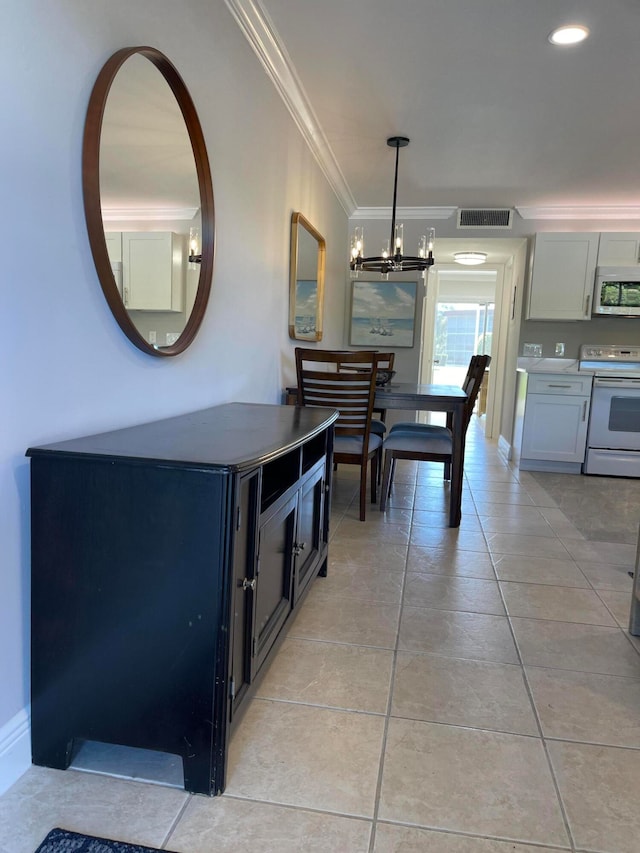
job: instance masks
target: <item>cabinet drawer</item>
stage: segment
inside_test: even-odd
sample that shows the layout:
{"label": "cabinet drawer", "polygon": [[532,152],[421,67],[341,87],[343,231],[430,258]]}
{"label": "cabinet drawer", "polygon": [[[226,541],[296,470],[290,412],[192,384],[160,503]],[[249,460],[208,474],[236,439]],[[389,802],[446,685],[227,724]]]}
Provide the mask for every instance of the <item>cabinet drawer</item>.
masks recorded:
{"label": "cabinet drawer", "polygon": [[561,375],[539,374],[529,374],[527,392],[529,394],[572,395],[585,396],[590,395],[592,382],[592,376]]}

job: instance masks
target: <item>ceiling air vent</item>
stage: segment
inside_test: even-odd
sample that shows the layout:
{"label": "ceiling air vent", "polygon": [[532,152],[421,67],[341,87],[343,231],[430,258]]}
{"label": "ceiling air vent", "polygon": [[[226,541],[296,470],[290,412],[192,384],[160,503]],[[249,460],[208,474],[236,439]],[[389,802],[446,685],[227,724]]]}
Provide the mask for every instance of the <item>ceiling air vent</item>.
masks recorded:
{"label": "ceiling air vent", "polygon": [[458,209],[458,229],[510,229],[512,226],[512,221],[513,209]]}

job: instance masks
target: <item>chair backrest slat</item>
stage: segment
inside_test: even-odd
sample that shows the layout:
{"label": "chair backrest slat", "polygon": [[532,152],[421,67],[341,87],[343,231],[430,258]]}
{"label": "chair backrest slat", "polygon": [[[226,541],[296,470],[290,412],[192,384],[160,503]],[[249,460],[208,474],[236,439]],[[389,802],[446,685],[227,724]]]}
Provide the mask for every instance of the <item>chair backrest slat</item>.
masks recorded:
{"label": "chair backrest slat", "polygon": [[329,407],[338,410],[339,416],[335,424],[336,435],[344,435],[368,437],[375,392],[375,353],[371,351],[351,352],[295,348],[298,389],[298,404]]}

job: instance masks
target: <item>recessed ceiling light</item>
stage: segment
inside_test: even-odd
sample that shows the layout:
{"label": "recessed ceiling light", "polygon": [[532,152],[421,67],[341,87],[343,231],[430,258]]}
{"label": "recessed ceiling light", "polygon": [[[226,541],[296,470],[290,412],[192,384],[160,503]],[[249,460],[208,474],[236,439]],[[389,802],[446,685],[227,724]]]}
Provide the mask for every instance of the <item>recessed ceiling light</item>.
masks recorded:
{"label": "recessed ceiling light", "polygon": [[589,29],[583,25],[573,24],[560,27],[555,30],[549,35],[548,39],[552,44],[562,46],[567,46],[579,43],[586,39],[590,33]]}
{"label": "recessed ceiling light", "polygon": [[466,251],[462,252],[456,252],[453,256],[456,263],[467,265],[476,265],[483,264],[487,258],[487,253],[472,251]]}

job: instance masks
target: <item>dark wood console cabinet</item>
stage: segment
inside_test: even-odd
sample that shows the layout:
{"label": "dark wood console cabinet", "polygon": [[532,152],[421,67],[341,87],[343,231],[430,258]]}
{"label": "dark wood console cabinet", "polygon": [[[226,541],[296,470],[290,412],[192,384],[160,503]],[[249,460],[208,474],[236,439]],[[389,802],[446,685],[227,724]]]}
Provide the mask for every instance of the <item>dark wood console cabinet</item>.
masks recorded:
{"label": "dark wood console cabinet", "polygon": [[244,698],[250,695],[289,617],[318,573],[326,574],[334,411],[324,409],[232,403],[148,424],[30,449],[32,494],[32,756],[35,764],[66,770],[72,758],[74,740],[88,740],[162,751],[182,757],[185,790],[212,795],[224,791],[227,745]]}

